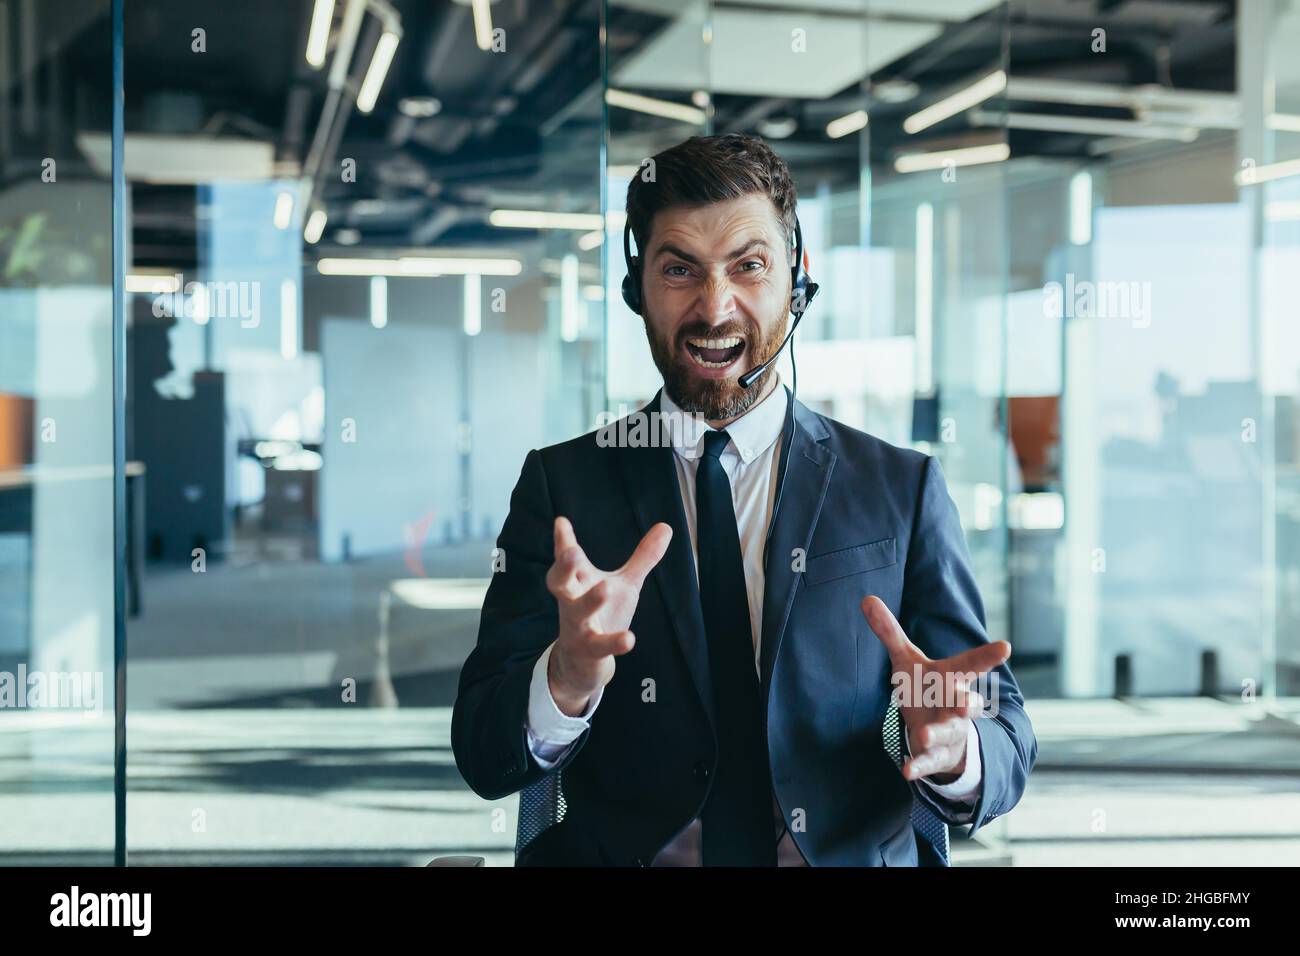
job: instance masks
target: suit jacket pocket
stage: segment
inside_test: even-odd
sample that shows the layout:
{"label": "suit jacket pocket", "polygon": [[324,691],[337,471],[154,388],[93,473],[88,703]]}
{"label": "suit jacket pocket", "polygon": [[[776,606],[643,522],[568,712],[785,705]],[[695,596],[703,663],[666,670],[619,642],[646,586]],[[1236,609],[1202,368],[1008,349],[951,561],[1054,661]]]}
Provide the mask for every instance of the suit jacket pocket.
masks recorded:
{"label": "suit jacket pocket", "polygon": [[891,537],[873,542],[831,552],[808,558],[803,580],[807,586],[813,586],[847,576],[887,567],[896,563],[895,538]]}

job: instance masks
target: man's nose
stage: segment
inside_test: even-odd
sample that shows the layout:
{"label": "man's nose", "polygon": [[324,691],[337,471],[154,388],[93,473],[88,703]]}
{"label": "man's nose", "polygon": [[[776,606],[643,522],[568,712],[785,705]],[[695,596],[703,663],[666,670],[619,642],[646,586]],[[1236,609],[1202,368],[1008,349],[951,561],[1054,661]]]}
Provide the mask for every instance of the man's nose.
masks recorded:
{"label": "man's nose", "polygon": [[728,277],[724,275],[710,277],[703,284],[697,306],[701,318],[713,324],[721,324],[734,318],[736,313],[736,300],[733,286]]}

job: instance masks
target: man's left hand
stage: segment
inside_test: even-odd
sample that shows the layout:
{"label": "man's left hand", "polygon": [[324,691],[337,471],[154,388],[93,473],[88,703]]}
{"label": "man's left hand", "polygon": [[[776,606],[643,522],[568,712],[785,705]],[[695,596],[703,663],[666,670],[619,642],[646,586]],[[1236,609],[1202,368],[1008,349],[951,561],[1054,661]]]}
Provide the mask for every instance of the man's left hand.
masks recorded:
{"label": "man's left hand", "polygon": [[[913,752],[904,762],[902,772],[905,779],[912,781],[928,777],[932,783],[943,785],[957,780],[965,768],[968,737],[971,724],[984,708],[984,698],[972,686],[978,677],[1005,662],[1010,656],[1010,645],[1005,641],[990,642],[949,658],[932,661],[909,639],[884,602],[873,595],[862,601],[862,610],[871,629],[889,653],[894,684],[902,673],[898,707],[907,731],[908,743]],[[926,689],[937,679],[941,691],[935,704]]]}

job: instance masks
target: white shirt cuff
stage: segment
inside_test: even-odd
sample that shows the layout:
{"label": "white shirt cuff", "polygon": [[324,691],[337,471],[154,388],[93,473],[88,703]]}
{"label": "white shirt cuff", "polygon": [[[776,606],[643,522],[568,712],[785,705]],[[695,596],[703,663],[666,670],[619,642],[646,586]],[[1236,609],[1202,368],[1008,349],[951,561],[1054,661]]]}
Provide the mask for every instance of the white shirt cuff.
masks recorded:
{"label": "white shirt cuff", "polygon": [[559,710],[549,689],[548,667],[554,642],[542,654],[534,667],[529,693],[526,730],[529,750],[543,770],[550,770],[557,764],[567,750],[590,727],[590,718],[603,696],[603,688],[597,690],[592,696],[584,713],[578,717],[570,716]]}
{"label": "white shirt cuff", "polygon": [[[922,782],[938,796],[951,801],[961,802],[973,807],[977,800],[980,788],[982,773],[978,732],[972,719],[968,727],[965,768],[961,775],[955,780],[946,784],[933,783],[929,777],[921,778]],[[904,724],[904,736],[909,756],[911,751],[906,727]]]}

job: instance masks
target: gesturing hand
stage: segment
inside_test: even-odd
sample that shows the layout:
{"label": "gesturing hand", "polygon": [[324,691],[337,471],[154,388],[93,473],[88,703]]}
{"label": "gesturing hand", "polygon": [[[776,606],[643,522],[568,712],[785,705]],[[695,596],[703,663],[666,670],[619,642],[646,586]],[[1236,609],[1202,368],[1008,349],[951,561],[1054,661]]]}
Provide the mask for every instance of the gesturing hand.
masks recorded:
{"label": "gesturing hand", "polygon": [[607,572],[593,566],[578,544],[570,521],[558,516],[554,524],[554,562],[546,576],[547,588],[557,601],[559,610],[559,634],[549,660],[548,677],[549,688],[559,710],[573,717],[583,713],[591,696],[611,680],[615,669],[615,657],[631,651],[635,638],[629,629],[645,578],[665,554],[672,536],[672,527],[662,522],[651,527],[628,560],[620,569]]}
{"label": "gesturing hand", "polygon": [[[978,676],[1002,664],[1010,655],[1010,645],[1005,641],[998,641],[976,647],[950,658],[931,660],[910,640],[882,600],[869,595],[862,603],[862,611],[869,625],[889,654],[893,675],[904,674],[899,710],[906,727],[910,746],[915,752],[903,763],[902,772],[907,781],[930,776],[936,784],[949,783],[957,779],[965,768],[967,740],[972,719],[977,718],[984,706],[984,698],[971,686]],[[931,703],[923,692],[937,678],[941,691],[938,704]]]}

